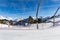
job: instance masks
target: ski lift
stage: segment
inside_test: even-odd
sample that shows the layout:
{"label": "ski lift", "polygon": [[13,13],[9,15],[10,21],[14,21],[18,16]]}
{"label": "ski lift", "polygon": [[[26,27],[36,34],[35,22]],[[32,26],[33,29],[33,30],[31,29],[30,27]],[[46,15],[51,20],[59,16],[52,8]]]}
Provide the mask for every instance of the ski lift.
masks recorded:
{"label": "ski lift", "polygon": [[53,26],[55,26],[55,16],[59,10],[60,8],[59,6],[58,8],[52,17],[53,17]]}

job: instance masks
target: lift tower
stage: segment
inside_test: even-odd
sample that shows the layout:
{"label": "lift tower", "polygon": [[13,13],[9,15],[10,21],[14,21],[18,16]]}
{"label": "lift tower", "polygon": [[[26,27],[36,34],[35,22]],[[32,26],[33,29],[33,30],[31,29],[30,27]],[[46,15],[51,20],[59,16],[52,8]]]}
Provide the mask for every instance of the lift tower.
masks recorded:
{"label": "lift tower", "polygon": [[38,26],[38,14],[41,3],[41,0],[39,0],[38,3],[36,13],[36,17],[37,25],[37,29],[39,29]]}
{"label": "lift tower", "polygon": [[54,14],[53,17],[53,26],[55,26],[55,17],[60,8],[59,6],[58,8]]}

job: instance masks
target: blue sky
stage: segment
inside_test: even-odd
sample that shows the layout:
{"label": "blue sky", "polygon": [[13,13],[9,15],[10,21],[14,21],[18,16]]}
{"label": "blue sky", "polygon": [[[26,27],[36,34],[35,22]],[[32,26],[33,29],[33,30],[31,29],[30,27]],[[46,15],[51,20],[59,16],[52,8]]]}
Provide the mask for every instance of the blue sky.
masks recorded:
{"label": "blue sky", "polygon": [[[35,17],[37,5],[38,4],[38,0],[0,0],[0,15],[7,17],[11,17],[15,19],[16,18],[28,18],[26,17],[31,16]],[[60,7],[60,0],[42,0],[39,11],[39,17],[42,16],[44,17],[53,15],[57,8]],[[58,15],[60,12],[59,10]]]}

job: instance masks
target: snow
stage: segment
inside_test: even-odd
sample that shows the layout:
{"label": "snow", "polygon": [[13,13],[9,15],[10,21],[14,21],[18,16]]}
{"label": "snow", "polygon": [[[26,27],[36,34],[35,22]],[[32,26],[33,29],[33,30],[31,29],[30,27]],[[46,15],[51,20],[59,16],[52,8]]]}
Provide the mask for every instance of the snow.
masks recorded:
{"label": "snow", "polygon": [[0,16],[0,19],[12,20],[15,20],[13,18],[9,17]]}
{"label": "snow", "polygon": [[23,18],[20,18],[16,19],[17,22],[21,20],[23,20]]}
{"label": "snow", "polygon": [[0,15],[0,19],[7,19],[5,17],[1,16]]}
{"label": "snow", "polygon": [[[34,28],[34,30],[7,30],[7,29],[4,29],[4,30],[0,29],[0,40],[60,40],[60,26],[52,27],[51,28],[47,28],[47,25],[48,27],[51,25],[52,26],[52,23],[41,23],[41,24],[39,24],[40,29],[43,26],[43,29],[41,30],[41,29],[37,30],[37,29],[35,29],[36,26],[36,24],[31,25],[31,27],[33,27]],[[8,28],[8,26],[6,24],[0,24],[0,27],[1,27],[1,25],[4,25],[2,26],[4,28],[4,27],[7,27]],[[21,28],[28,28],[28,27],[21,27]],[[47,28],[47,29],[44,29],[44,28]],[[35,26],[35,27],[32,26]],[[48,24],[48,25],[47,24]]]}
{"label": "snow", "polygon": [[[55,22],[60,21],[60,18],[55,18]],[[53,23],[53,19],[51,19],[47,21],[52,21]]]}
{"label": "snow", "polygon": [[[0,40],[60,40],[60,25],[54,27],[53,28],[52,23],[41,23],[40,25],[39,23],[39,27],[38,31],[36,28],[36,24],[33,24],[29,27],[24,27],[22,26],[18,27],[20,26],[15,27],[17,26],[12,26],[12,28],[18,28],[22,29],[23,27],[23,29],[28,28],[26,29],[31,28],[34,30],[12,30],[3,29],[5,30],[1,29],[0,30]],[[5,28],[7,27],[9,29],[8,26],[9,25],[4,24],[0,24],[0,29],[1,27]],[[42,30],[39,29],[41,29],[42,27]],[[1,26],[1,25],[2,25],[3,26]],[[50,29],[50,27],[51,27],[51,28]],[[47,28],[47,29],[46,30],[46,28]]]}
{"label": "snow", "polygon": [[[22,29],[26,30],[24,29],[32,30],[37,28],[37,24],[31,24],[26,26],[20,25],[15,25],[15,26],[4,24],[0,24],[0,29],[20,29],[24,30]],[[38,25],[38,26],[40,30],[43,29],[48,29],[53,27],[53,25],[53,23],[41,23],[39,24]],[[60,23],[55,23],[55,26],[54,27],[56,27],[60,26]]]}
{"label": "snow", "polygon": [[0,24],[0,28],[8,27],[8,25],[4,24]]}
{"label": "snow", "polygon": [[[4,24],[0,24],[0,29],[36,29],[36,27],[37,29],[36,24],[32,24],[25,26],[21,25],[13,26]],[[46,29],[52,27],[54,25],[51,23],[40,23],[39,25],[38,23],[39,29]],[[47,25],[48,25],[48,26],[47,27]]]}
{"label": "snow", "polygon": [[60,27],[56,27],[58,28],[54,28],[42,30],[0,30],[0,40],[60,40]]}
{"label": "snow", "polygon": [[7,20],[14,20],[14,19],[10,17],[6,17]]}

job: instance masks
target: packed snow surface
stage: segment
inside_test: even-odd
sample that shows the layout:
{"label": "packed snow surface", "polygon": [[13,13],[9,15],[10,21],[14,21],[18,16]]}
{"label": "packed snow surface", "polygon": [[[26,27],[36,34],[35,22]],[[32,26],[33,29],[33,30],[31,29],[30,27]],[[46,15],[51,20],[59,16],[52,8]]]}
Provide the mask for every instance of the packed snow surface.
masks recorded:
{"label": "packed snow surface", "polygon": [[56,28],[49,29],[41,30],[0,30],[0,40],[60,40],[60,27]]}
{"label": "packed snow surface", "polygon": [[[60,26],[55,26],[55,27],[53,27],[51,26],[51,28],[44,29],[44,28],[42,30],[39,29],[38,31],[37,29],[33,29],[33,30],[7,30],[8,29],[0,30],[0,40],[60,40]],[[44,27],[47,26],[47,27],[50,26],[50,23],[48,25],[44,23],[43,24],[38,24],[42,26],[44,26]],[[31,26],[34,26],[35,24]],[[44,26],[44,25],[46,25]],[[24,28],[26,28],[24,27]],[[52,24],[51,24],[52,25]],[[35,27],[36,27],[36,26]],[[39,26],[40,27],[40,26]]]}
{"label": "packed snow surface", "polygon": [[[20,25],[19,25],[15,26],[17,25],[13,26],[4,24],[0,24],[0,29],[36,29],[37,27],[36,26],[38,25],[35,24],[31,24],[26,26]],[[39,29],[45,29],[49,28],[53,26],[53,23],[40,23],[39,25],[38,23]]]}

